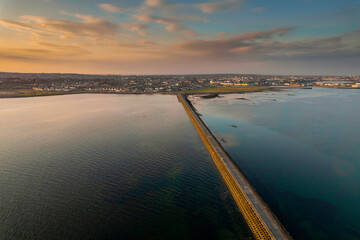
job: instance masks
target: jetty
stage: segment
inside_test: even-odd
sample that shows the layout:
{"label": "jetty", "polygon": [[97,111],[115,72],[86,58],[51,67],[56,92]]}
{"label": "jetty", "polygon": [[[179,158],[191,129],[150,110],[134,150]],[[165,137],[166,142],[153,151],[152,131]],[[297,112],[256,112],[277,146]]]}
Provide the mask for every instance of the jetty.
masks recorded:
{"label": "jetty", "polygon": [[257,239],[272,239],[287,240],[292,238],[276,217],[257,193],[255,189],[251,185],[244,175],[235,164],[212,133],[209,130],[189,103],[185,94],[177,94],[179,101],[183,106],[203,142],[210,154],[225,183],[230,190],[231,194],[254,236]]}

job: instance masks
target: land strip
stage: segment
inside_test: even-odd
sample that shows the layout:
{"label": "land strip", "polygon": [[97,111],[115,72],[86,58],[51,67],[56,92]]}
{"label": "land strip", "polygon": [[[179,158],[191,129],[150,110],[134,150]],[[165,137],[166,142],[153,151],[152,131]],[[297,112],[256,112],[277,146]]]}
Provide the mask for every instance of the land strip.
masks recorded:
{"label": "land strip", "polygon": [[262,91],[271,89],[271,87],[263,86],[251,86],[245,87],[212,87],[200,88],[182,91],[181,93],[184,94],[199,94],[214,93],[218,94],[227,93],[238,93],[247,92]]}
{"label": "land strip", "polygon": [[274,88],[268,87],[260,87],[254,86],[252,87],[215,87],[199,88],[191,90],[183,91],[180,92],[176,91],[164,92],[160,91],[156,92],[143,92],[123,91],[121,92],[117,91],[83,90],[61,91],[41,91],[29,89],[6,89],[0,90],[0,98],[16,98],[29,97],[48,96],[59,95],[82,94],[142,94],[151,95],[155,94],[176,95],[180,93],[185,94],[183,93],[190,94],[208,94],[237,93],[254,92],[259,91],[270,90],[274,90]]}

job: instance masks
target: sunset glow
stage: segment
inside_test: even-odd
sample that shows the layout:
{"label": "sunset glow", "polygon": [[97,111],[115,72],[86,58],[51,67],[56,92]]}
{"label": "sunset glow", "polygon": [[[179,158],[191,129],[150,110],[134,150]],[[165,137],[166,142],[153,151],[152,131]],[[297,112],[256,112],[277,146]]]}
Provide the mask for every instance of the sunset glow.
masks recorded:
{"label": "sunset glow", "polygon": [[256,0],[198,0],[194,1],[148,0],[110,0],[106,1],[94,0],[32,0],[0,0],[0,71],[27,72],[63,72],[109,74],[176,74],[199,73],[256,73],[279,74],[360,74],[360,2],[356,0],[321,0],[317,1],[305,0],[276,1]]}

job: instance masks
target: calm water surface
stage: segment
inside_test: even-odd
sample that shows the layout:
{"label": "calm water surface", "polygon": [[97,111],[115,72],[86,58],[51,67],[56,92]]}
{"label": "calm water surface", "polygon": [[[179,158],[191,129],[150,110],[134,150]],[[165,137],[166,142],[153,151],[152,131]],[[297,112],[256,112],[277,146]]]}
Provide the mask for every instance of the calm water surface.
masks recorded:
{"label": "calm water surface", "polygon": [[219,98],[211,99],[203,99],[199,97],[190,97],[197,111],[201,114],[203,119],[238,165],[295,239],[360,239],[360,90],[314,88],[310,90],[301,89],[285,91],[223,95]]}
{"label": "calm water surface", "polygon": [[0,239],[251,239],[250,232],[237,210],[229,193],[206,150],[183,109],[174,96],[75,95],[16,99],[0,99]]}

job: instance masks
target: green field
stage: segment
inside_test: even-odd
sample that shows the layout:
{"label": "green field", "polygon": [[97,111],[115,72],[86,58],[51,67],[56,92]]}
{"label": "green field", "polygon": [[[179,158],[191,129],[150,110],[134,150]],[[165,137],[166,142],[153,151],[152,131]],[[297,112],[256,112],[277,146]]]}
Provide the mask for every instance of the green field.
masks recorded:
{"label": "green field", "polygon": [[219,93],[240,92],[244,92],[261,91],[270,89],[270,87],[263,87],[251,86],[249,87],[210,87],[194,89],[182,91],[181,93],[190,93],[188,94],[195,93]]}
{"label": "green field", "polygon": [[62,91],[37,91],[30,89],[16,89],[12,90],[0,90],[0,97],[25,97],[40,96],[57,95],[66,94],[70,92]]}

